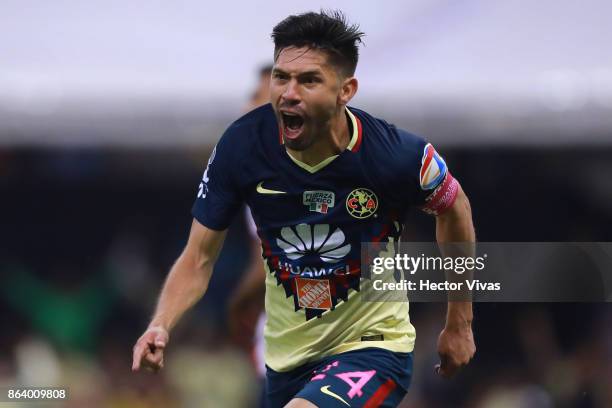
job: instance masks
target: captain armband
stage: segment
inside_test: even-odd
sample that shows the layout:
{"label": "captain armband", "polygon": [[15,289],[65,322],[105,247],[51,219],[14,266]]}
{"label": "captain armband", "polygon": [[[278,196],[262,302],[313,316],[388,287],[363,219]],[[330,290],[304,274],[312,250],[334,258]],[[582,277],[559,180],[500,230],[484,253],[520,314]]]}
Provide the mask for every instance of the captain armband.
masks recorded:
{"label": "captain armband", "polygon": [[459,190],[459,182],[454,178],[450,172],[447,172],[443,182],[426,198],[425,203],[421,208],[424,212],[433,215],[440,215],[453,206]]}

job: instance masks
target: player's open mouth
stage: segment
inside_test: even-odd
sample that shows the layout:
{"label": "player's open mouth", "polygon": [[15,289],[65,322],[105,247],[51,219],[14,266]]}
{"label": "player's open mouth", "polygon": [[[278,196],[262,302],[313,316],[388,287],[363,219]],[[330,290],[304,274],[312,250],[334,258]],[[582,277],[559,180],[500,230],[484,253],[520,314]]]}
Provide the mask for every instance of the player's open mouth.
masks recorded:
{"label": "player's open mouth", "polygon": [[283,130],[284,136],[290,139],[296,139],[301,133],[303,129],[304,123],[303,117],[298,114],[291,112],[281,112],[281,116],[283,125]]}

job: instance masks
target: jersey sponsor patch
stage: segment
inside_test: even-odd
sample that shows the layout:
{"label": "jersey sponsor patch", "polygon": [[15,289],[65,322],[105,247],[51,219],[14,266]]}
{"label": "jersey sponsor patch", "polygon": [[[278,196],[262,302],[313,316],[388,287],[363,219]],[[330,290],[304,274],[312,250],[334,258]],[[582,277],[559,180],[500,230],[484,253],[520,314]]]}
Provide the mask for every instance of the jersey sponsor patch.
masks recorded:
{"label": "jersey sponsor patch", "polygon": [[326,279],[317,279],[301,278],[297,277],[295,281],[297,292],[299,306],[303,308],[312,309],[328,310],[332,308],[332,303],[330,287],[330,282]]}
{"label": "jersey sponsor patch", "polygon": [[303,204],[309,207],[309,211],[322,213],[327,215],[328,209],[334,207],[335,203],[335,194],[330,191],[314,190],[316,191],[304,191],[303,196]]}
{"label": "jersey sponsor patch", "polygon": [[[316,224],[312,225],[303,223],[292,227],[282,227],[279,232],[276,239],[268,241],[264,235],[262,239],[263,256],[270,271],[276,278],[277,284],[283,287],[287,298],[293,298],[295,311],[304,310],[306,320],[321,316],[329,310],[334,310],[339,301],[348,301],[349,290],[359,291],[360,275],[360,259],[348,256],[353,246],[347,242],[343,229],[326,224]],[[275,253],[275,247],[281,250]]]}
{"label": "jersey sponsor patch", "polygon": [[444,178],[447,172],[447,167],[445,162],[442,157],[438,154],[433,146],[429,143],[424,147],[423,156],[421,161],[420,178],[420,185],[423,190],[431,190],[438,186]]}
{"label": "jersey sponsor patch", "polygon": [[336,263],[342,260],[350,251],[351,245],[346,242],[345,234],[340,228],[336,228],[331,232],[329,224],[321,224],[311,225],[303,223],[293,227],[283,227],[281,230],[281,237],[276,239],[276,243],[283,251],[286,257],[292,261],[297,260],[307,255],[316,256],[325,263]]}

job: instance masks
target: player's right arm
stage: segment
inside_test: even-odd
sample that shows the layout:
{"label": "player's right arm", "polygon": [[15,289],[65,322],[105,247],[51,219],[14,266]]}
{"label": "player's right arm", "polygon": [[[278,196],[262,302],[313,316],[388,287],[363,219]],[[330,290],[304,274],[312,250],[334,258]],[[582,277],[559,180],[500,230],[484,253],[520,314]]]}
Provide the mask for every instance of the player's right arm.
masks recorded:
{"label": "player's right arm", "polygon": [[218,231],[207,228],[194,219],[188,241],[183,251],[169,272],[159,298],[154,315],[146,331],[137,341],[133,350],[133,361],[132,370],[136,371],[143,367],[149,368],[155,371],[163,367],[163,352],[169,340],[169,333],[186,311],[190,309],[206,292],[216,259],[222,247],[226,231]]}
{"label": "player's right arm", "polygon": [[193,221],[187,245],[171,269],[161,292],[155,312],[147,330],[137,341],[133,351],[133,371],[139,370],[143,366],[156,370],[163,367],[163,352],[169,339],[169,333],[184,313],[196,303],[205,293],[213,271],[213,267],[224,241],[226,231],[236,213],[242,205],[238,172],[241,168],[239,163],[243,163],[239,150],[245,138],[240,126],[231,125],[225,132],[210,155],[206,169],[199,184],[196,200],[192,208]]}

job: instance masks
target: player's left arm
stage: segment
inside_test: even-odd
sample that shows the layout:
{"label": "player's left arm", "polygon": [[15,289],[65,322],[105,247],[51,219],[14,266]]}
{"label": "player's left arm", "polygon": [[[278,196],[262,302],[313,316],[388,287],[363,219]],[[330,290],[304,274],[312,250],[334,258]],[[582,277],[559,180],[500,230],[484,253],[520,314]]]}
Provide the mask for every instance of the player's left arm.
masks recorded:
{"label": "player's left arm", "polygon": [[[474,256],[475,233],[472,218],[470,203],[459,182],[453,177],[444,160],[431,144],[419,137],[399,129],[392,129],[398,134],[395,153],[391,158],[392,163],[397,163],[398,173],[403,180],[409,180],[415,187],[416,195],[411,197],[413,203],[426,213],[436,217],[436,238],[441,251],[445,257]],[[440,356],[440,363],[436,368],[438,373],[444,377],[451,377],[463,366],[469,362],[475,353],[475,345],[471,326],[473,317],[471,298],[468,291],[459,293],[449,293],[449,299],[445,326],[438,339],[438,352]],[[451,271],[451,275],[446,280],[465,280],[468,271],[460,276]]]}
{"label": "player's left arm", "polygon": [[[472,322],[473,318],[472,305],[471,301],[454,301],[449,299],[445,326],[438,339],[438,352],[440,356],[440,363],[435,369],[441,376],[448,378],[452,376],[462,367],[469,363],[476,351],[472,329]],[[475,232],[473,224],[470,203],[459,182],[455,181],[457,190],[454,203],[436,216],[436,237],[439,244],[452,243],[474,243],[475,239]],[[473,247],[469,244],[466,247]]]}

